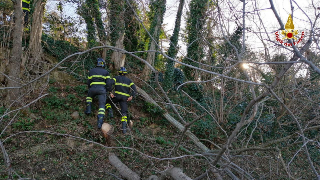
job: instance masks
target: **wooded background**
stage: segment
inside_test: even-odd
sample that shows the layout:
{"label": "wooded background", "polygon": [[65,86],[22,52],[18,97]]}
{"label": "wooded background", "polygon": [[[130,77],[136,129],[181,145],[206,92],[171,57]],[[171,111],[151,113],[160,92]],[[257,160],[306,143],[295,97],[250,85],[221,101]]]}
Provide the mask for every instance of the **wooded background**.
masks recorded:
{"label": "wooded background", "polygon": [[[319,87],[320,61],[319,47],[320,28],[318,20],[320,15],[320,2],[313,0],[300,1],[290,0],[280,2],[248,0],[99,0],[31,0],[28,24],[24,26],[22,2],[15,0],[1,0],[0,5],[0,98],[0,145],[3,155],[0,159],[0,177],[6,179],[118,179],[122,178],[131,179],[288,179],[320,179],[320,154],[319,131],[320,91]],[[88,70],[94,67],[98,57],[105,58],[109,72],[114,77],[122,65],[128,69],[128,75],[138,87],[138,96],[130,106],[129,118],[135,123],[128,136],[112,134],[113,142],[106,145],[102,135],[95,127],[95,115],[87,117],[83,114]],[[300,42],[294,46],[286,46],[277,41],[275,31],[280,34],[285,29],[289,13],[298,32],[297,39],[282,40],[286,43]],[[117,129],[120,120],[107,120]]]}

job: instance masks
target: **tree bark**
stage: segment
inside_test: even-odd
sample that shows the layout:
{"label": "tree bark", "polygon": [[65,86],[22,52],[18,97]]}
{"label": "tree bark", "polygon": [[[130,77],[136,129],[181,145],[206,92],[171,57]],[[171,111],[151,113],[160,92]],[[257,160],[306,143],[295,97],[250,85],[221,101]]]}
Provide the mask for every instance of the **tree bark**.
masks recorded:
{"label": "tree bark", "polygon": [[168,171],[167,173],[174,179],[177,180],[192,180],[191,178],[184,174],[182,170],[179,168],[175,167],[169,170]]}
{"label": "tree bark", "polygon": [[[121,66],[122,67],[123,67],[125,63],[125,59],[126,55],[122,53],[117,51],[113,51],[111,58],[111,59],[113,63],[113,65],[112,69],[115,71],[119,70]],[[124,47],[123,43],[124,39],[124,32],[119,32],[119,38],[116,42],[115,45],[116,48],[120,48],[123,49]]]}
{"label": "tree bark", "polygon": [[[178,51],[177,48],[178,41],[180,28],[181,24],[181,20],[184,3],[185,0],[180,0],[179,6],[176,18],[175,25],[173,32],[173,34],[170,39],[170,46],[168,52],[168,56],[175,59]],[[173,82],[174,66],[175,62],[169,59],[167,59],[167,63],[166,67],[165,78],[164,82],[165,82],[164,87],[167,91],[170,88],[172,88]]]}
{"label": "tree bark", "polygon": [[114,153],[110,153],[109,156],[109,160],[112,165],[116,168],[123,177],[129,180],[140,180],[140,176],[134,172],[124,164],[121,161]]}
{"label": "tree bark", "polygon": [[[161,30],[161,26],[163,22],[163,18],[165,11],[166,0],[159,0],[161,1],[156,1],[154,2],[156,7],[154,14],[153,21],[150,28],[150,35],[151,35],[150,39],[150,43],[149,48],[148,50],[153,51],[159,48],[158,46],[159,38]],[[156,52],[148,52],[147,58],[147,62],[153,66],[154,66],[154,64],[157,54]],[[142,74],[143,77],[145,81],[147,81],[151,72],[151,70],[148,66],[144,66],[144,68]]]}
{"label": "tree bark", "polygon": [[[30,64],[33,64],[40,60],[41,60],[42,54],[41,38],[42,34],[42,25],[44,13],[45,4],[46,3],[41,0],[35,0],[35,2],[33,4],[34,10],[32,14],[32,20],[30,36],[29,48],[30,52]],[[24,65],[23,63],[22,66]]]}
{"label": "tree bark", "polygon": [[[124,38],[124,33],[125,27],[124,14],[125,10],[124,9],[124,5],[125,1],[121,0],[122,1],[115,0],[111,0],[110,3],[110,13],[111,39],[111,45],[116,47],[117,48],[124,49],[124,44],[123,46]],[[111,70],[116,71],[120,69],[120,67],[123,67],[125,63],[125,54],[122,53],[114,50],[111,56],[112,65],[110,68]]]}
{"label": "tree bark", "polygon": [[[8,74],[9,78],[7,78],[7,83],[8,81],[7,87],[19,87],[20,77],[19,78],[20,73],[20,69],[22,54],[22,44],[23,24],[23,16],[22,5],[22,1],[15,1],[14,6],[15,19],[15,23],[13,31],[13,46],[10,57],[8,68]],[[9,103],[19,97],[20,90],[17,88],[10,90],[7,95],[7,102]]]}

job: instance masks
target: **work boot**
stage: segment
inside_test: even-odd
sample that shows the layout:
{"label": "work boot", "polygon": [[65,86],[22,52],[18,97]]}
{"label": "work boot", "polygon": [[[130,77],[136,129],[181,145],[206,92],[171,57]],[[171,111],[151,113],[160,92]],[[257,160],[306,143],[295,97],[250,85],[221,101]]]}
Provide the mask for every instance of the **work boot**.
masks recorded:
{"label": "work boot", "polygon": [[122,124],[123,135],[124,134],[125,134],[127,130],[126,127],[127,129],[126,124],[127,126],[127,122],[123,121]]}
{"label": "work boot", "polygon": [[98,114],[97,119],[97,123],[98,129],[101,129],[103,123],[104,115],[100,114]]}
{"label": "work boot", "polygon": [[113,112],[112,108],[108,108],[107,110],[108,112],[108,116],[111,118],[113,118]]}
{"label": "work boot", "polygon": [[91,113],[91,102],[87,102],[86,105],[86,107],[85,114],[88,115]]}
{"label": "work boot", "polygon": [[121,122],[122,120],[122,126],[123,134],[125,134],[127,130],[126,131],[127,127],[127,116],[122,116]]}

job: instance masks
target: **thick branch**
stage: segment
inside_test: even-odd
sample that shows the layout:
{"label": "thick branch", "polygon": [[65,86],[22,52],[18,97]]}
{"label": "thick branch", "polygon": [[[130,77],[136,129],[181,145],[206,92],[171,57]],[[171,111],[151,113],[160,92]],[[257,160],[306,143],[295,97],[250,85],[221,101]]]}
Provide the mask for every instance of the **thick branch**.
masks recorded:
{"label": "thick branch", "polygon": [[175,180],[192,180],[191,178],[184,174],[182,170],[179,168],[175,167],[171,169],[166,172]]}
{"label": "thick branch", "polygon": [[140,176],[134,172],[124,164],[121,161],[114,153],[110,153],[109,156],[109,160],[112,165],[117,169],[122,176],[129,180],[140,180]]}

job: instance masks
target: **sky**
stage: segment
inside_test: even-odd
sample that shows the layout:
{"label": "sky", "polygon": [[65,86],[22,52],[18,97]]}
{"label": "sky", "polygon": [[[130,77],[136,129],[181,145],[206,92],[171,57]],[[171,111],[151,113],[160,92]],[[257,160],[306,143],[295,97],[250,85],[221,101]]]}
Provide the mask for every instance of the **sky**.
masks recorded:
{"label": "sky", "polygon": [[[246,42],[249,47],[251,47],[257,51],[260,51],[264,48],[263,45],[253,32],[257,33],[262,32],[263,38],[268,38],[267,34],[271,40],[275,40],[275,33],[280,27],[270,7],[269,0],[246,0],[247,4],[246,7],[246,11],[249,11],[245,20],[246,26],[251,30],[246,32]],[[284,24],[286,23],[289,15],[293,12],[293,22],[295,26],[295,29],[299,31],[300,35],[302,31],[307,32],[307,29],[310,29],[310,24],[308,19],[303,10],[314,20],[314,14],[310,7],[312,0],[290,0],[273,0],[276,9],[280,17]],[[221,8],[223,15],[228,21],[223,21],[223,24],[229,33],[233,32],[236,26],[234,22],[236,17],[241,17],[236,21],[242,23],[242,13],[243,3],[239,0],[218,0],[221,4]],[[179,4],[179,0],[167,0],[166,12],[164,18],[165,29],[168,35],[171,36],[174,27],[176,15]],[[64,16],[72,16],[76,15],[76,6],[70,3],[69,3],[64,6]],[[186,13],[189,9],[189,4],[190,0],[186,0],[184,6],[182,25],[181,29],[185,29],[185,21]],[[56,9],[56,3],[60,1],[49,0],[46,7],[48,12]],[[185,55],[186,51],[186,45],[180,39],[179,45],[181,46],[180,55]],[[259,10],[260,16],[264,25],[268,33],[265,35],[263,27],[259,21],[257,14],[254,7]],[[168,42],[163,42],[163,47],[168,48],[169,44]],[[315,0],[316,6],[320,6],[319,0]],[[295,9],[291,12],[291,3]],[[85,30],[85,25],[82,25],[82,30]],[[230,11],[230,7],[235,10]],[[217,32],[221,35],[223,32]],[[148,0],[144,0],[145,3]],[[302,9],[301,11],[298,6]]]}

